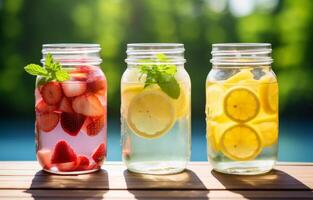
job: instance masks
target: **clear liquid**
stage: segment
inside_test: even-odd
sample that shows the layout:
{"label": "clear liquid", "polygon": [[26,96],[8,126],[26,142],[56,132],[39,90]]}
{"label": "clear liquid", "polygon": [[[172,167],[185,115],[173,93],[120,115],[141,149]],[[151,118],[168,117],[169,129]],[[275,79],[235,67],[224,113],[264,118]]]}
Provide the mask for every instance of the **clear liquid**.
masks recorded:
{"label": "clear liquid", "polygon": [[123,160],[127,166],[130,171],[142,173],[157,174],[162,174],[177,173],[184,170],[188,161],[190,157],[190,140],[191,142],[190,133],[190,117],[185,117],[177,120],[172,129],[167,133],[159,138],[153,139],[149,139],[143,138],[132,132],[128,126],[125,118],[122,117],[122,134],[123,156]]}
{"label": "clear liquid", "polygon": [[[42,85],[38,84],[38,78],[35,91],[36,105],[35,103],[36,119],[36,141],[37,159],[45,171],[57,174],[78,174],[87,173],[99,170],[103,162],[106,158],[106,143],[107,139],[106,130],[107,119],[106,110],[106,81],[104,75],[99,67],[91,66],[79,66],[68,69],[71,80],[56,84],[61,87],[61,96],[58,101],[53,104],[46,103],[52,99],[56,99],[56,97],[44,98],[44,87],[48,87],[49,82]],[[50,87],[52,92],[57,88]],[[76,106],[73,105],[76,101]]]}
{"label": "clear liquid", "polygon": [[[223,173],[232,174],[239,174],[248,175],[265,173],[271,170],[276,162],[278,147],[278,86],[275,78],[268,74],[262,78],[258,79],[248,78],[250,71],[244,70],[230,77],[233,79],[217,81],[208,81],[206,92],[206,114],[207,130],[208,158],[215,170]],[[236,90],[247,89],[255,96],[258,103],[253,109],[257,107],[259,111],[249,119],[242,121],[235,119],[236,115],[227,114],[227,108],[232,109],[230,106],[225,107],[225,99],[230,92]],[[228,135],[228,144],[226,141],[226,134],[231,128],[236,126],[245,127],[250,127],[258,136],[258,143],[261,147],[257,150],[251,150],[253,145],[249,146],[249,142],[241,143],[249,136],[245,135],[244,130],[237,131],[231,138]],[[245,100],[252,97],[244,92],[243,96],[237,96],[232,99],[234,101],[251,103]],[[245,116],[247,111],[241,111],[234,114]],[[250,157],[239,157],[248,152],[252,153]],[[234,109],[238,104],[233,103]],[[243,146],[238,146],[238,144],[243,144]],[[230,148],[234,152],[229,152]]]}

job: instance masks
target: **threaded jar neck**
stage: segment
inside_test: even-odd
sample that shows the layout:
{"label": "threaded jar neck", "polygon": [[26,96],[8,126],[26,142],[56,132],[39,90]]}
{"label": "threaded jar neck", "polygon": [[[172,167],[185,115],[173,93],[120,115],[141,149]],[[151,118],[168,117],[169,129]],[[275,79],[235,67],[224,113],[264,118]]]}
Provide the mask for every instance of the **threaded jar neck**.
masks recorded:
{"label": "threaded jar neck", "polygon": [[[131,44],[127,44],[127,52],[126,50],[127,56],[126,63],[130,65],[135,65],[144,63],[147,64],[181,64],[185,63],[184,54],[185,49],[183,44],[175,43],[135,43]],[[162,55],[164,59],[159,59],[159,55]]]}
{"label": "threaded jar neck", "polygon": [[263,65],[271,65],[272,61],[271,54],[272,50],[271,48],[271,44],[267,43],[222,43],[218,44],[213,44],[212,47],[212,53],[211,51],[212,57],[211,62],[213,66],[244,65],[258,66]]}
{"label": "threaded jar neck", "polygon": [[56,61],[60,62],[60,64],[64,66],[79,65],[100,65],[102,61],[99,54],[101,49],[99,44],[91,44],[71,43],[63,44],[44,44],[42,47],[42,53],[43,57],[42,57],[41,61],[44,65],[45,59],[47,54],[51,54]]}

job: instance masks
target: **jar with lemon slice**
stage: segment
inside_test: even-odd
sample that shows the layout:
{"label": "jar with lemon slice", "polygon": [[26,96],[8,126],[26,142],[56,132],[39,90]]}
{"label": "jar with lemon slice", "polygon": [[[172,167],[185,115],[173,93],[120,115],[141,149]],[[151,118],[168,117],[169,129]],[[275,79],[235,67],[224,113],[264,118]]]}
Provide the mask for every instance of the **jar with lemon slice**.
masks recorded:
{"label": "jar with lemon slice", "polygon": [[231,174],[260,174],[270,171],[273,167],[277,158],[278,140],[278,85],[276,77],[271,67],[272,60],[271,55],[271,45],[263,43],[242,43],[240,44],[214,44],[212,52],[212,68],[208,75],[206,83],[206,114],[208,153],[208,158],[216,171]]}
{"label": "jar with lemon slice", "polygon": [[191,86],[190,79],[184,67],[184,48],[183,44],[165,44],[161,43],[149,44],[139,44],[127,44],[127,68],[122,77],[121,84],[121,123],[122,145],[122,153],[123,160],[129,170],[137,173],[160,174],[168,174],[183,171],[190,157],[191,139],[190,90]]}

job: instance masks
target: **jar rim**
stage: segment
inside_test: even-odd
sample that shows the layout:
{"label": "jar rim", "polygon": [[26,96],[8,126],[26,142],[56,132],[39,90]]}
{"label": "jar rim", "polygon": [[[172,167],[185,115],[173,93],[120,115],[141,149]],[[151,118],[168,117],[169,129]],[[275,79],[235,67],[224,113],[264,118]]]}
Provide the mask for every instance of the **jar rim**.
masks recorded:
{"label": "jar rim", "polygon": [[269,65],[274,61],[271,57],[272,49],[270,43],[219,43],[215,44],[212,44],[212,50],[211,52],[212,56],[211,63],[215,65]]}
{"label": "jar rim", "polygon": [[216,44],[212,44],[212,47],[271,47],[271,43],[214,43]]}
{"label": "jar rim", "polygon": [[[126,63],[133,65],[135,65],[139,63],[142,63],[142,60],[151,60],[150,64],[178,64],[185,63],[184,55],[185,47],[184,49],[184,44],[180,43],[129,43],[131,44],[127,44],[127,59],[125,59]],[[164,54],[168,59],[165,61],[160,61],[156,60],[156,55],[159,54]],[[144,62],[148,65],[148,61]]]}
{"label": "jar rim", "polygon": [[88,43],[56,43],[52,44],[43,44],[42,47],[42,52],[43,56],[40,63],[44,63],[47,54],[52,54],[53,58],[60,62],[63,65],[77,65],[82,64],[99,65],[102,61],[103,60],[99,57],[99,53],[101,50],[100,44]]}
{"label": "jar rim", "polygon": [[74,53],[93,53],[100,52],[101,49],[100,44],[86,43],[55,43],[53,44],[43,44],[42,47],[42,53],[45,54],[49,53],[54,54]]}

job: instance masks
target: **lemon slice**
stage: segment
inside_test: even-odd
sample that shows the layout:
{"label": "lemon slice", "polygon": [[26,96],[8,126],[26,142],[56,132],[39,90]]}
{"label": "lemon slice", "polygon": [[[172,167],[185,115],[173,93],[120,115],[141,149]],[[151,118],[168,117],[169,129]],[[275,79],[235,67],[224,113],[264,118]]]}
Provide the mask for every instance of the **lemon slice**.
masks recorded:
{"label": "lemon slice", "polygon": [[223,113],[222,101],[224,93],[224,89],[223,86],[217,84],[213,84],[209,86],[207,86],[206,91],[206,114],[209,119],[213,119],[218,116],[221,116]]}
{"label": "lemon slice", "polygon": [[139,136],[144,138],[148,138],[152,139],[160,137],[169,131],[173,126],[176,119],[175,105],[171,99],[165,93],[160,90],[145,90],[135,96],[131,101],[128,108],[127,121],[128,125],[133,132]]}
{"label": "lemon slice", "polygon": [[241,69],[240,72],[237,73],[229,78],[224,82],[227,84],[235,84],[246,81],[251,80],[249,81],[254,80],[253,77],[253,73],[252,75],[251,69]]}
{"label": "lemon slice", "polygon": [[180,95],[178,99],[176,101],[175,99],[176,109],[176,117],[179,118],[180,118],[186,115],[187,112],[189,107],[190,107],[189,102],[189,97],[187,93],[186,88],[185,89],[184,85],[180,85]]}
{"label": "lemon slice", "polygon": [[144,85],[142,84],[137,84],[135,85],[131,84],[133,85],[123,86],[122,87],[121,92],[121,96],[122,100],[121,107],[122,115],[126,117],[127,115],[128,108],[131,101],[134,97],[142,91],[144,90]]}
{"label": "lemon slice", "polygon": [[209,120],[207,120],[207,124],[206,128],[207,134],[206,133],[207,143],[209,146],[209,147],[215,151],[219,151],[220,150],[217,139],[216,138],[216,129],[217,123]]}
{"label": "lemon slice", "polygon": [[276,143],[278,138],[278,124],[275,122],[263,122],[265,123],[260,123],[258,126],[261,134],[264,140],[263,139],[264,144],[262,145],[266,146],[270,146]]}
{"label": "lemon slice", "polygon": [[276,143],[277,143],[278,137],[278,120],[277,116],[268,116],[270,117],[261,118],[253,121],[253,122],[259,130],[259,131],[262,136],[263,140],[263,146],[268,147],[266,146],[270,146]]}
{"label": "lemon slice", "polygon": [[259,91],[260,97],[264,111],[270,114],[273,114],[277,112],[278,110],[278,84],[276,83],[262,83],[264,84],[260,85],[260,89]]}
{"label": "lemon slice", "polygon": [[224,99],[224,111],[227,116],[231,119],[237,122],[241,123],[246,122],[256,117],[256,116],[259,112],[260,108],[260,104],[258,99],[254,92],[249,89],[242,87],[238,88],[235,88],[230,90],[226,95]]}
{"label": "lemon slice", "polygon": [[253,128],[249,126],[242,124],[240,125],[236,125],[229,128],[225,130],[221,138],[221,148],[223,153],[229,158],[233,160],[242,161],[251,160],[258,156],[262,149],[262,139],[259,133]]}

